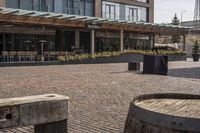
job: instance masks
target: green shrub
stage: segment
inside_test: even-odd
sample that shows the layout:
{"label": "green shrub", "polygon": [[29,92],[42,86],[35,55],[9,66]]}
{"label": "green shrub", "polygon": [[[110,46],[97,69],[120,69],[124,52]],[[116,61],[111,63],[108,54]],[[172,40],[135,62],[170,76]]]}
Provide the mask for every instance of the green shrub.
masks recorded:
{"label": "green shrub", "polygon": [[181,54],[185,54],[184,52],[180,51],[176,50],[178,51],[173,51],[159,50],[155,51],[149,50],[126,50],[122,52],[118,51],[110,52],[105,52],[97,53],[93,55],[87,54],[75,54],[71,55],[59,56],[58,59],[60,62],[69,61],[81,61],[87,59],[104,58],[112,57],[116,56],[120,56],[124,54],[138,54],[155,55],[171,55],[175,54],[179,55]]}

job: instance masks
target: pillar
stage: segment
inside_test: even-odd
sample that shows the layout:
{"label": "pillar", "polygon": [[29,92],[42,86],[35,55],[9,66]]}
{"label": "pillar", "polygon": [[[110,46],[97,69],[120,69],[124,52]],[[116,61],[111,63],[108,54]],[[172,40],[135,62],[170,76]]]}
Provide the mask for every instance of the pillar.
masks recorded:
{"label": "pillar", "polygon": [[64,49],[65,45],[65,38],[64,40],[65,36],[64,31],[60,30],[56,30],[55,42],[56,46],[56,50],[61,51],[65,51],[65,47]]}
{"label": "pillar", "polygon": [[155,35],[149,35],[150,47],[150,48],[154,48],[155,44]]}
{"label": "pillar", "polygon": [[75,31],[75,48],[80,48],[80,31]]}
{"label": "pillar", "polygon": [[14,45],[14,38],[15,40],[14,36],[16,35],[13,34],[11,35],[12,43],[11,51],[14,51],[15,49],[15,45],[14,47],[15,43]]}
{"label": "pillar", "polygon": [[7,35],[3,34],[3,51],[6,51],[6,36]]}
{"label": "pillar", "polygon": [[183,51],[187,50],[186,49],[186,35],[183,35]]}
{"label": "pillar", "polygon": [[91,54],[94,55],[95,51],[94,52],[95,42],[95,30],[93,28],[91,31]]}
{"label": "pillar", "polygon": [[120,32],[120,51],[123,51],[124,49],[124,34],[122,29]]}

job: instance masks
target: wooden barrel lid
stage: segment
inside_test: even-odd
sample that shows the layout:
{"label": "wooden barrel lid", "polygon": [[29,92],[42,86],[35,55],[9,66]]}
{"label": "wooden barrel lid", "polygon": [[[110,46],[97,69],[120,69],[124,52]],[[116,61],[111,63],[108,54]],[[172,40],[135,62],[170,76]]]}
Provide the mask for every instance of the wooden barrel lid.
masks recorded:
{"label": "wooden barrel lid", "polygon": [[143,121],[147,123],[172,129],[184,131],[187,131],[200,132],[200,95],[182,94],[152,94],[148,95],[145,95],[139,96],[133,99],[131,103],[131,107],[130,108],[136,119]]}

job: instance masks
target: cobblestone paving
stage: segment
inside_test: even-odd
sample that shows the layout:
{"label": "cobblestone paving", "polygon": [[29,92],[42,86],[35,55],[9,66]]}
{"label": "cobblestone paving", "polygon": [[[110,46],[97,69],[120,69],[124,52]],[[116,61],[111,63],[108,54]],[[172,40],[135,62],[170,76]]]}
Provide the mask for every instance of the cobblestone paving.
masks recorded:
{"label": "cobblestone paving", "polygon": [[[10,67],[0,68],[0,98],[7,98],[11,97],[55,93],[69,96],[70,100],[70,106],[69,131],[71,133],[118,133],[123,132],[123,129],[130,101],[137,95],[149,93],[161,93],[165,92],[178,93],[187,93],[200,94],[200,63],[186,62],[174,62],[169,64],[169,76],[150,75],[146,75],[139,72],[131,72],[127,71],[127,64],[112,64],[78,65],[48,66],[20,67]],[[4,132],[18,133],[33,132],[33,127],[22,128],[7,130],[2,130],[1,133]]]}

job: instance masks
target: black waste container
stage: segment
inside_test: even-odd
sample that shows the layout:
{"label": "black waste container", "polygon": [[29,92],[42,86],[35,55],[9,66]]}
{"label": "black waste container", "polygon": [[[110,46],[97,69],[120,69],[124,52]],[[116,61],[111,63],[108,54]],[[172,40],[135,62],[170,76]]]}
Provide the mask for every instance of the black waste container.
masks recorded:
{"label": "black waste container", "polygon": [[158,55],[144,55],[143,64],[143,73],[148,74],[152,74],[167,75],[168,71],[168,56]]}

